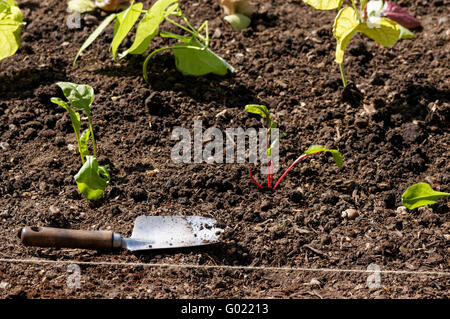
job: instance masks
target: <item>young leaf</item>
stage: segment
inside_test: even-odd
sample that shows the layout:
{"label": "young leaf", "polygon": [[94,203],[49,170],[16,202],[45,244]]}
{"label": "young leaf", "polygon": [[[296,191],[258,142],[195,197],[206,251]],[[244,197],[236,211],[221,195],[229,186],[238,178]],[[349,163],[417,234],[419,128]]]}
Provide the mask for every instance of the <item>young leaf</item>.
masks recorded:
{"label": "young leaf", "polygon": [[84,158],[89,155],[88,144],[90,135],[90,131],[91,130],[87,129],[82,133],[80,140],[80,153],[83,158]]}
{"label": "young leaf", "polygon": [[59,98],[53,97],[52,99],[51,97],[51,102],[61,106],[69,112],[69,114],[75,132],[77,143],[79,143],[80,136],[81,122],[79,113],[73,110],[66,102]]}
{"label": "young leaf", "polygon": [[438,192],[433,190],[429,184],[425,183],[419,183],[409,187],[402,196],[402,202],[404,206],[411,210],[416,208],[433,204],[442,197],[446,196],[450,196],[450,193]]}
{"label": "young leaf", "polygon": [[303,154],[312,154],[320,152],[327,152],[331,153],[337,165],[340,169],[343,167],[343,161],[341,153],[337,150],[331,150],[327,149],[320,145],[313,145],[309,147]]}
{"label": "young leaf", "polygon": [[111,45],[112,54],[114,59],[115,59],[117,51],[120,45],[124,39],[130,31],[137,20],[141,14],[141,12],[143,5],[141,2],[139,2],[132,5],[125,10],[119,14],[117,16],[114,35]]}
{"label": "young leaf", "polygon": [[74,178],[80,191],[87,199],[92,200],[96,200],[100,198],[103,194],[107,184],[109,180],[109,175],[104,167],[99,167],[97,159],[95,157],[88,155],[86,157],[86,161]]}
{"label": "young leaf", "polygon": [[365,24],[360,24],[357,29],[357,31],[362,33],[385,47],[391,47],[396,44],[399,38],[400,34],[400,30],[397,23],[385,18],[381,18],[378,23],[378,27],[370,28]]}
{"label": "young leaf", "polygon": [[1,2],[2,6],[0,6],[0,60],[12,55],[16,52],[19,47],[20,43],[20,37],[21,31],[20,26],[23,20],[23,16],[20,10],[15,1],[10,0],[6,0]]}
{"label": "young leaf", "polygon": [[224,20],[230,23],[233,29],[237,31],[241,31],[248,27],[251,23],[251,19],[245,15],[241,14],[231,14],[233,15],[228,15],[224,17]]}
{"label": "young leaf", "polygon": [[[164,15],[167,9],[173,10],[176,8],[171,5],[175,3],[178,7],[178,0],[158,0],[147,12],[143,19],[139,22],[136,32],[136,36],[134,41],[131,47],[121,55],[124,56],[127,54],[141,54],[145,52],[149,46],[151,41],[158,32],[159,26],[164,19]],[[170,6],[172,7],[168,8]]]}
{"label": "young leaf", "polygon": [[416,18],[409,14],[406,10],[395,4],[389,1],[386,1],[381,14],[385,17],[391,20],[396,22],[406,28],[411,29],[415,28],[420,26],[420,21]]}
{"label": "young leaf", "polygon": [[414,33],[409,30],[406,28],[400,25],[398,25],[399,29],[400,29],[400,33],[399,38],[402,39],[412,39],[414,37]]}
{"label": "young leaf", "polygon": [[303,0],[303,2],[315,8],[315,9],[324,10],[333,10],[338,8],[341,7],[343,0]]}
{"label": "young leaf", "polygon": [[89,116],[90,113],[90,107],[94,99],[94,91],[91,86],[82,84],[82,85],[69,82],[58,82],[57,85],[62,89],[65,96],[73,107],[84,110]]}
{"label": "young leaf", "polygon": [[219,75],[226,75],[228,70],[234,73],[234,68],[208,48],[201,45],[195,38],[192,37],[188,45],[182,44],[178,44],[171,48],[174,55],[177,69],[185,76],[200,76],[211,73]]}
{"label": "young leaf", "polygon": [[345,50],[354,34],[357,30],[359,24],[355,10],[351,7],[346,7],[341,9],[336,17],[333,27],[333,33],[337,40],[336,52],[335,59],[336,63],[342,64]]}
{"label": "young leaf", "polygon": [[264,118],[270,118],[270,114],[266,106],[262,105],[251,104],[245,106],[245,110],[250,113],[257,114]]}
{"label": "young leaf", "polygon": [[83,51],[92,44],[95,40],[104,30],[117,16],[117,14],[112,14],[108,16],[102,21],[102,22],[94,31],[85,41],[82,45],[77,54],[73,62],[73,66],[75,66],[77,60]]}

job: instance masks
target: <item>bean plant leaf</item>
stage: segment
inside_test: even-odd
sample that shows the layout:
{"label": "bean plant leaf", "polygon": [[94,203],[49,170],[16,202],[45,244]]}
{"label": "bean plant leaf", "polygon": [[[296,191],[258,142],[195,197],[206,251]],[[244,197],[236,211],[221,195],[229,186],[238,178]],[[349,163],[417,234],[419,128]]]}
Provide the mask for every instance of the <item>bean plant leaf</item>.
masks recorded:
{"label": "bean plant leaf", "polygon": [[142,6],[143,8],[143,3],[139,2],[130,6],[125,10],[118,14],[115,23],[114,36],[111,45],[112,54],[114,59],[116,58],[116,54],[118,49],[120,45],[132,28],[138,19],[141,14]]}
{"label": "bean plant leaf", "polygon": [[188,44],[177,44],[173,47],[171,49],[174,55],[177,69],[185,76],[200,76],[212,73],[219,75],[226,75],[228,71],[234,72],[234,68],[208,48],[200,44],[193,36]]}
{"label": "bean plant leaf", "polygon": [[59,98],[53,97],[52,99],[51,97],[51,102],[61,106],[69,112],[69,115],[75,132],[77,143],[79,142],[80,136],[81,122],[79,113],[73,110],[66,102]]}
{"label": "bean plant leaf", "polygon": [[20,38],[21,30],[20,26],[23,20],[23,16],[21,11],[14,0],[4,0],[0,2],[0,60],[12,55],[16,52],[19,47],[20,43]]}
{"label": "bean plant leaf", "polygon": [[69,82],[58,82],[57,85],[62,89],[65,96],[73,107],[84,110],[90,116],[90,107],[94,99],[94,91],[92,87],[88,85],[82,84],[77,84]]}
{"label": "bean plant leaf", "polygon": [[77,60],[83,51],[93,43],[96,39],[117,16],[117,14],[111,14],[105,18],[99,26],[95,29],[93,33],[89,35],[89,36],[82,45],[77,54],[73,62],[73,66],[75,66]]}
{"label": "bean plant leaf", "polygon": [[434,191],[430,185],[426,183],[419,183],[409,187],[402,196],[402,202],[404,206],[411,210],[416,208],[433,204],[442,197],[446,196],[450,196],[450,193],[440,192]]}
{"label": "bean plant leaf", "polygon": [[92,200],[96,200],[100,198],[103,194],[107,184],[109,181],[109,175],[105,167],[99,167],[97,159],[94,156],[88,155],[85,163],[74,177],[77,184],[79,190],[87,199]]}
{"label": "bean plant leaf", "polygon": [[357,30],[358,26],[358,21],[356,11],[351,7],[346,7],[341,9],[336,17],[333,27],[333,33],[337,40],[336,52],[335,59],[336,63],[342,64],[345,50],[349,43],[351,39]]}
{"label": "bean plant leaf", "polygon": [[86,129],[82,134],[80,138],[80,153],[83,158],[84,158],[89,155],[89,151],[88,146],[90,135],[90,130],[88,129]]}
{"label": "bean plant leaf", "polygon": [[[140,22],[137,27],[135,39],[131,47],[120,56],[124,56],[129,53],[130,54],[141,54],[145,52],[148,48],[152,39],[156,36],[158,32],[159,26],[164,19],[165,12],[173,12],[178,6],[178,0],[158,0],[147,12],[143,19]],[[171,5],[175,3],[175,6],[171,6]]]}
{"label": "bean plant leaf", "polygon": [[324,10],[333,10],[338,8],[341,7],[343,0],[303,0],[303,2],[315,8],[315,9]]}
{"label": "bean plant leaf", "polygon": [[396,44],[399,38],[400,34],[400,30],[397,23],[385,18],[380,18],[377,27],[370,28],[365,24],[360,24],[357,29],[357,31],[362,33],[385,47],[391,47]]}
{"label": "bean plant leaf", "polygon": [[327,149],[324,147],[320,145],[313,145],[309,147],[303,154],[313,154],[321,152],[327,152],[331,153],[337,165],[341,170],[343,166],[343,161],[341,153],[337,150],[333,150]]}

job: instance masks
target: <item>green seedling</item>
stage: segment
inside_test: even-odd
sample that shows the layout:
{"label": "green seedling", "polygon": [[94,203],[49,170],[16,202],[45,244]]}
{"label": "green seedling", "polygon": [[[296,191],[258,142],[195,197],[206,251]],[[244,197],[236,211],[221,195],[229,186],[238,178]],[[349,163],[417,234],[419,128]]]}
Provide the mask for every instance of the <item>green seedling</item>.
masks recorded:
{"label": "green seedling", "polygon": [[0,43],[1,41],[0,50],[0,60],[1,60],[12,55],[16,52],[19,47],[20,43],[21,28],[20,27],[23,21],[23,17],[22,13],[17,4],[15,0],[0,0]]}
{"label": "green seedling", "polygon": [[[249,113],[257,114],[265,120],[266,128],[266,143],[267,165],[268,169],[267,186],[270,189],[276,189],[281,181],[296,164],[308,156],[322,152],[327,152],[331,153],[337,165],[341,169],[343,165],[343,161],[341,153],[337,150],[333,150],[327,149],[320,145],[312,145],[290,165],[277,181],[276,183],[273,183],[273,172],[272,149],[279,144],[280,139],[286,136],[285,132],[280,135],[269,145],[269,140],[271,140],[272,130],[278,126],[273,120],[266,106],[252,104],[245,106],[245,110]],[[249,170],[249,176],[253,183],[263,190],[263,186],[253,178],[250,165]]]}
{"label": "green seedling", "polygon": [[333,27],[333,33],[337,41],[335,57],[335,61],[339,66],[340,71],[344,88],[347,84],[347,81],[343,64],[344,58],[344,52],[353,36],[357,32],[361,33],[385,47],[393,47],[400,38],[408,39],[413,37],[413,33],[408,30],[420,26],[420,21],[413,17],[406,11],[400,7],[388,1],[376,0],[369,1],[365,0],[359,1],[360,7],[358,11],[355,0],[351,0],[351,6],[341,8],[344,0],[302,0],[306,3],[319,10],[338,10]]}
{"label": "green seedling", "polygon": [[402,202],[405,207],[411,210],[416,208],[434,204],[436,201],[445,196],[450,196],[450,193],[440,192],[434,191],[430,185],[426,183],[417,183],[417,184],[410,186],[405,192],[402,196]]}
{"label": "green seedling", "polygon": [[[228,71],[234,72],[234,68],[212,51],[209,47],[210,40],[209,36],[208,21],[206,21],[197,29],[191,25],[179,6],[178,0],[157,0],[149,10],[143,10],[143,3],[133,3],[126,9],[119,13],[111,13],[86,40],[82,45],[73,62],[73,66],[84,50],[92,44],[111,22],[115,21],[112,43],[110,47],[114,61],[117,57],[122,58],[129,54],[143,54],[149,47],[154,37],[158,34],[160,25],[165,21],[177,27],[188,35],[181,35],[168,32],[159,32],[160,37],[164,38],[175,39],[178,43],[153,50],[146,58],[143,64],[143,76],[148,83],[147,66],[152,56],[166,50],[171,50],[175,57],[176,67],[183,75],[200,76],[210,73],[221,75],[226,75]],[[143,16],[137,26],[134,41],[130,48],[118,54],[119,47],[141,16]]]}
{"label": "green seedling", "polygon": [[249,0],[220,0],[219,2],[223,9],[225,14],[224,20],[231,24],[233,29],[237,31],[241,31],[249,26],[251,22],[251,16],[255,10],[254,6],[250,2]]}
{"label": "green seedling", "polygon": [[[51,102],[61,106],[68,111],[72,124],[74,130],[79,152],[81,158],[82,166],[78,173],[74,177],[80,192],[89,200],[95,200],[100,198],[103,194],[107,184],[110,180],[110,176],[107,170],[107,166],[99,166],[96,155],[96,145],[93,130],[91,116],[91,108],[94,98],[94,89],[88,85],[83,85],[66,82],[58,82],[57,84],[62,90],[68,102],[56,97],[51,98]],[[88,128],[81,133],[81,119],[80,115],[76,110],[84,111],[88,120]],[[92,143],[92,149],[93,155],[89,155],[89,143],[90,139]]]}

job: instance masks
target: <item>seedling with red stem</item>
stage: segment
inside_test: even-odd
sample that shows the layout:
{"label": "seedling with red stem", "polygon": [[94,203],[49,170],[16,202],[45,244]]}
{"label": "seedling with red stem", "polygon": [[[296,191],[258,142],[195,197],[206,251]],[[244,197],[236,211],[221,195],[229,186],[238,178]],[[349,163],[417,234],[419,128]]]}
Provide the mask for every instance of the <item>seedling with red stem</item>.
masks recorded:
{"label": "seedling with red stem", "polygon": [[[319,145],[312,145],[299,157],[290,165],[273,186],[273,171],[272,150],[279,142],[282,137],[287,135],[284,133],[274,140],[269,147],[269,140],[272,133],[272,129],[277,127],[277,125],[273,120],[266,106],[252,104],[245,107],[247,112],[260,115],[262,118],[266,119],[266,144],[267,166],[268,171],[267,184],[268,189],[273,189],[275,190],[283,179],[294,166],[303,159],[314,154],[322,152],[327,152],[331,153],[336,163],[341,170],[343,162],[341,153],[337,150],[331,150]],[[262,189],[264,188],[261,184],[256,181],[252,175],[251,168],[249,166],[249,177],[256,186]]]}

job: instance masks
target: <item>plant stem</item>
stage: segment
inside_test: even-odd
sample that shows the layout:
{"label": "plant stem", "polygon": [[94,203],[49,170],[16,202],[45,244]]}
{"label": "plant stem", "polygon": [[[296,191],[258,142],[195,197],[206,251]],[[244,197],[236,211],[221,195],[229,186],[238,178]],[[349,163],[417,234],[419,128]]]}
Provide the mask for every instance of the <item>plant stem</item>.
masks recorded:
{"label": "plant stem", "polygon": [[345,72],[343,63],[340,63],[339,66],[340,71],[343,84],[344,88],[347,86],[347,82]]}
{"label": "plant stem", "polygon": [[249,165],[249,176],[253,183],[259,187],[259,188],[263,189],[262,185],[257,182],[253,177],[251,172],[251,168]]}
{"label": "plant stem", "polygon": [[89,128],[91,135],[92,144],[93,150],[93,155],[96,159],[96,146],[94,136],[91,120],[91,118],[89,114],[88,115]]}
{"label": "plant stem", "polygon": [[175,21],[171,19],[167,16],[165,16],[165,19],[169,22],[183,30],[187,32],[193,36],[197,38],[204,38],[200,35],[199,35],[197,31],[193,31],[183,26]]}
{"label": "plant stem", "polygon": [[278,185],[281,181],[294,166],[301,160],[311,155],[322,152],[322,151],[319,152],[307,154],[304,154],[302,155],[292,164],[289,167],[278,180],[273,188],[274,189],[276,189]]}
{"label": "plant stem", "polygon": [[266,148],[267,164],[267,168],[266,168],[268,172],[268,188],[271,188],[270,173],[270,158],[267,152],[269,148],[269,129],[266,129]]}

